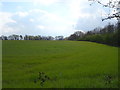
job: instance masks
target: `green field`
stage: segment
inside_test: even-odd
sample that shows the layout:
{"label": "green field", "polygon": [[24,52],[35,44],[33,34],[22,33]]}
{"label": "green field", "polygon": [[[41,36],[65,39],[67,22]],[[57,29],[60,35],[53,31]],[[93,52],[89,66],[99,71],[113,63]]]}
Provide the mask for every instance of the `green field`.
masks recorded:
{"label": "green field", "polygon": [[[31,41],[27,40],[29,41],[3,41],[2,46],[3,44],[2,53],[3,54],[2,61],[3,68],[2,75],[3,75],[2,80],[3,78],[2,84],[3,88],[106,88],[111,87],[113,88],[118,87],[118,48],[101,44],[94,43],[90,42],[80,41]],[[39,76],[39,72],[43,72],[51,79],[46,79],[46,81],[45,82],[41,84],[41,79],[35,80],[40,77]]]}

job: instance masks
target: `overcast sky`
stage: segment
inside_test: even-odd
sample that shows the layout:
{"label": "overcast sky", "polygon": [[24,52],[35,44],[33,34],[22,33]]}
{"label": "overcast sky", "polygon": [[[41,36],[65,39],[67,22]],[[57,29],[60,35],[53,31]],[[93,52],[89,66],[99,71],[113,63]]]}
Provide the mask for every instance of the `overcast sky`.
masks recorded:
{"label": "overcast sky", "polygon": [[[91,6],[90,7],[90,2],[87,0],[2,0],[0,3],[0,35],[9,35],[13,34],[30,35],[52,36],[57,36],[59,35],[68,36],[76,31],[81,31],[81,30],[85,32],[89,30],[91,30],[97,27],[101,27],[105,26],[109,22],[114,23],[118,20],[113,19],[102,22],[101,19],[105,17],[105,14],[109,12],[108,8],[104,8],[100,5],[96,3]],[[101,0],[104,1],[105,3],[109,0]]]}

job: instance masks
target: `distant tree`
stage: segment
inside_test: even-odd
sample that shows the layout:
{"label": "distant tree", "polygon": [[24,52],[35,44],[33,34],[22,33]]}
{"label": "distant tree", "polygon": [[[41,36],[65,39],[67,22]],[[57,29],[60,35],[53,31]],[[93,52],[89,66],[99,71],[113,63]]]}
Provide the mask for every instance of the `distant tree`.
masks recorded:
{"label": "distant tree", "polygon": [[19,40],[19,35],[17,35],[13,34],[12,36],[14,37],[14,40]]}
{"label": "distant tree", "polygon": [[86,35],[92,35],[93,34],[92,31],[87,31]]}
{"label": "distant tree", "polygon": [[8,40],[8,37],[3,35],[1,37],[2,40]]}
{"label": "distant tree", "polygon": [[84,33],[80,31],[76,31],[76,32],[68,37],[68,40],[78,40],[78,39],[83,37],[84,35]]}
{"label": "distant tree", "polygon": [[55,40],[64,40],[64,37],[62,36],[57,36],[56,35]]}
{"label": "distant tree", "polygon": [[27,35],[25,35],[24,38],[24,40],[29,40],[29,36]]}
{"label": "distant tree", "polygon": [[54,40],[54,37],[50,36],[48,36],[47,39],[50,40]]}
{"label": "distant tree", "polygon": [[0,40],[2,40],[2,37],[0,35]]}
{"label": "distant tree", "polygon": [[11,36],[8,36],[8,40],[15,40],[13,35],[9,35]]}
{"label": "distant tree", "polygon": [[76,31],[74,34],[78,37],[83,37],[84,35],[84,33],[80,31]]}
{"label": "distant tree", "polygon": [[113,33],[114,31],[114,25],[112,25],[109,23],[106,28],[107,28],[107,32],[109,33]]}
{"label": "distant tree", "polygon": [[46,36],[42,36],[42,40],[47,40],[47,37]]}
{"label": "distant tree", "polygon": [[34,40],[39,40],[39,37],[38,36],[34,36]]}
{"label": "distant tree", "polygon": [[38,36],[38,39],[41,40],[42,40],[42,38],[39,34]]}
{"label": "distant tree", "polygon": [[21,34],[19,37],[20,37],[20,40],[24,39],[23,38]]}
{"label": "distant tree", "polygon": [[107,25],[103,28],[96,28],[91,31],[86,32],[81,38],[80,35],[78,32],[76,32],[68,37],[68,40],[75,40],[84,41],[88,41],[100,43],[106,44],[114,46],[120,46],[119,43],[120,45],[120,38],[119,40],[120,36],[120,30],[119,26],[120,28],[119,24],[115,25],[113,25],[109,23],[108,25]]}
{"label": "distant tree", "polygon": [[4,37],[6,41],[7,39],[8,41],[7,36]]}
{"label": "distant tree", "polygon": [[64,40],[68,40],[69,37],[65,37]]}
{"label": "distant tree", "polygon": [[35,39],[34,36],[29,35],[28,37],[27,35],[28,40],[34,40]]}

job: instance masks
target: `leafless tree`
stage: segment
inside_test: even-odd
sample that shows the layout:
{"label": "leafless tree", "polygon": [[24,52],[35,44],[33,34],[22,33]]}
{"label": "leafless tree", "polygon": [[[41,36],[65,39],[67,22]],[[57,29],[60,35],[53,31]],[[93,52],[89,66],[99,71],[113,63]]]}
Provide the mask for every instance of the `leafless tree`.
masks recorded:
{"label": "leafless tree", "polygon": [[107,17],[101,20],[103,21],[108,19],[117,18],[117,19],[120,23],[120,0],[109,0],[108,3],[105,4],[103,3],[99,0],[88,0],[92,2],[90,5],[95,4],[93,3],[97,3],[103,6],[104,7],[108,7],[110,9],[108,10],[113,10],[114,12],[115,13],[111,13],[112,11],[109,12]]}

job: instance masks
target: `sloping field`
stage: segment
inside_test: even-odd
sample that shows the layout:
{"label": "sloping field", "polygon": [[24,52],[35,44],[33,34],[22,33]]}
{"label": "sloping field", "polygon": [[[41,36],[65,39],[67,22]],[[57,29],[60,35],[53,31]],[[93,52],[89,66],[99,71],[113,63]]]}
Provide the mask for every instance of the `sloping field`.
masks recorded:
{"label": "sloping field", "polygon": [[2,63],[3,67],[2,76],[3,74],[3,80],[2,85],[3,83],[3,88],[99,88],[118,87],[118,75],[117,77],[118,71],[118,48],[100,44],[90,42],[80,41],[3,41],[3,59]]}

